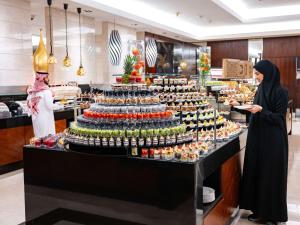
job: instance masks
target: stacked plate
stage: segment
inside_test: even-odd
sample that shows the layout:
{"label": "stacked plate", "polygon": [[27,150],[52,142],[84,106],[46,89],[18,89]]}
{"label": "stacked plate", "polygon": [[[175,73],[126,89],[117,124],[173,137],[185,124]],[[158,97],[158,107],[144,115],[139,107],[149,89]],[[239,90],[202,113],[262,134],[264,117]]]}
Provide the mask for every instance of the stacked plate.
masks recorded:
{"label": "stacked plate", "polygon": [[11,117],[11,114],[8,107],[7,106],[7,105],[1,102],[0,103],[0,118],[7,118]]}
{"label": "stacked plate", "polygon": [[204,204],[213,202],[214,200],[215,202],[215,190],[211,188],[207,187],[203,187],[203,202]]}

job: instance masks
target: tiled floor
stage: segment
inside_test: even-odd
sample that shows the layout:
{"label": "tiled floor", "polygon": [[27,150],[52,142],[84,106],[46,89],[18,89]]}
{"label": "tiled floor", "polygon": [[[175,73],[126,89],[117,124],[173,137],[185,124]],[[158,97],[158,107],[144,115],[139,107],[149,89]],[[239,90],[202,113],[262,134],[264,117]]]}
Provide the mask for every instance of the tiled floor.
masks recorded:
{"label": "tiled floor", "polygon": [[21,223],[25,221],[25,212],[24,193],[23,174],[23,170],[19,170],[14,172],[0,176],[0,225],[16,225]]}
{"label": "tiled floor", "polygon": [[[21,223],[25,220],[24,203],[24,196],[23,173],[22,169],[14,172],[0,176],[0,225],[17,225]],[[285,224],[290,225],[300,225],[300,182],[299,178],[300,164],[300,120],[294,122],[293,135],[289,137],[290,148],[289,159],[289,166],[288,189],[288,199],[289,221]],[[240,215],[241,218],[237,218],[232,225],[249,225],[253,223],[247,221],[247,212],[241,212]]]}
{"label": "tiled floor", "polygon": [[[293,128],[293,134],[289,138],[289,162],[288,185],[288,208],[289,220],[285,225],[300,225],[300,182],[299,178],[300,166],[300,119],[294,121]],[[240,212],[241,219],[235,220],[232,225],[248,225],[253,224],[246,219],[250,212],[244,212]]]}

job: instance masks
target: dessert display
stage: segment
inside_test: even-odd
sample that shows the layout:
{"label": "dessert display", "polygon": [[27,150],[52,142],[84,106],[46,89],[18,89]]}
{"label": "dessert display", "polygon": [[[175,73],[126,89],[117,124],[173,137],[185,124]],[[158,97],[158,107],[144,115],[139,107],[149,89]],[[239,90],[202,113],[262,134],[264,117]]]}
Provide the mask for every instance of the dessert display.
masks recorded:
{"label": "dessert display", "polygon": [[64,85],[60,86],[55,86],[50,88],[54,95],[54,99],[57,100],[69,99],[73,99],[78,96],[81,92],[81,90],[80,88],[76,86],[71,86]]}
{"label": "dessert display", "polygon": [[241,87],[232,88],[232,87],[220,90],[220,96],[218,97],[218,101],[225,104],[225,105],[229,105],[229,102],[232,98],[240,103],[243,103],[252,104],[254,98],[255,92],[255,90],[253,89],[251,90],[248,86],[244,85],[239,86]]}
{"label": "dessert display", "polygon": [[209,105],[205,94],[197,91],[196,81],[192,80],[188,80],[187,78],[154,78],[152,87],[150,85],[150,89],[158,93],[159,98],[161,103],[167,103],[167,110],[180,111],[194,112],[199,109],[203,109]]}
{"label": "dessert display", "polygon": [[55,135],[49,135],[45,137],[41,138],[35,138],[35,137],[30,139],[30,145],[37,147],[52,148],[63,148],[64,144],[64,135],[63,133],[59,133]]}
{"label": "dessert display", "polygon": [[152,148],[142,148],[141,151],[141,157],[144,158],[151,158],[155,160],[173,160],[183,162],[193,162],[197,161],[201,157],[207,154],[212,148],[212,144],[208,142],[193,142],[193,143],[177,145],[175,146],[166,147]]}
{"label": "dessert display", "polygon": [[[167,104],[167,110],[172,110],[178,119],[179,117],[186,126],[188,131],[196,131],[200,128],[207,129],[214,127],[214,118],[213,109],[209,103],[209,97],[206,96],[206,93],[203,93],[196,91],[196,82],[192,80],[188,82],[187,78],[155,78],[153,84],[164,85],[164,91],[166,86],[171,88],[174,84],[181,84],[183,85],[188,84],[191,86],[190,91],[188,90],[182,93],[180,92],[176,92],[176,89],[167,89],[167,92],[157,92],[161,102]],[[223,116],[216,112],[216,124],[218,128],[226,121]],[[155,87],[151,89],[156,90]]]}
{"label": "dessert display", "polygon": [[[115,85],[112,91],[104,91],[102,95],[97,98],[97,103],[92,104],[90,108],[84,111],[83,115],[78,116],[77,121],[73,123],[67,132],[67,140],[72,144],[107,148],[114,147],[121,147],[125,148],[132,147],[151,147],[158,146],[163,147],[192,141],[192,135],[186,131],[186,127],[180,123],[180,119],[176,118],[173,112],[167,110],[165,104],[159,103],[159,98],[152,92],[148,90],[143,90],[136,88],[132,90],[131,85],[124,90],[124,85],[119,90]],[[138,155],[137,149],[134,149],[133,155]]]}
{"label": "dessert display", "polygon": [[106,91],[105,90],[104,95],[100,96],[96,99],[99,104],[108,105],[124,105],[122,106],[129,105],[145,105],[158,104],[160,101],[158,96],[153,96],[150,91],[144,90],[135,90],[131,91],[123,90],[114,90],[112,91]]}
{"label": "dessert display", "polygon": [[163,92],[167,93],[169,92],[173,93],[172,92],[178,93],[177,92],[181,93],[188,92],[196,92],[197,90],[196,85],[196,81],[192,80],[189,80],[188,82],[187,78],[157,78],[153,79],[153,85],[150,86],[150,90],[152,90],[160,93]]}
{"label": "dessert display", "polygon": [[[239,135],[242,131],[242,130],[247,128],[246,126],[241,124],[229,121],[226,121],[223,127],[218,128],[216,131],[216,139],[218,142],[227,141],[231,138],[233,138]],[[214,130],[212,129],[206,129],[208,130],[201,129],[198,133],[199,140],[202,141],[210,141],[214,140]]]}
{"label": "dessert display", "polygon": [[0,118],[7,118],[11,117],[11,114],[9,109],[6,104],[5,104],[1,102],[0,103]]}
{"label": "dessert display", "polygon": [[222,81],[212,80],[208,80],[207,82],[206,80],[206,84],[205,82],[206,86],[222,86],[226,84]]}

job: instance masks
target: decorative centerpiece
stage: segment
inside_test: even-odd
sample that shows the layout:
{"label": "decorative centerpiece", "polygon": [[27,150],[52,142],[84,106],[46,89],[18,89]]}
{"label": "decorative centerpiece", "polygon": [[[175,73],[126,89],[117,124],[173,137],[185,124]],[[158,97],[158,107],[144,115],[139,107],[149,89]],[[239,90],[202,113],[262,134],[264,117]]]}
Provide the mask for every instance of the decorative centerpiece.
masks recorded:
{"label": "decorative centerpiece", "polygon": [[142,80],[142,75],[145,65],[144,61],[142,60],[142,56],[140,51],[137,47],[133,47],[131,50],[130,54],[127,55],[124,61],[124,65],[123,67],[124,71],[124,75],[121,77],[117,77],[116,80],[117,83],[130,84],[140,83],[144,83],[143,78]]}
{"label": "decorative centerpiece", "polygon": [[205,86],[205,82],[208,75],[210,75],[211,64],[210,61],[210,49],[208,48],[202,48],[200,51],[200,58],[199,65],[201,84],[203,86]]}

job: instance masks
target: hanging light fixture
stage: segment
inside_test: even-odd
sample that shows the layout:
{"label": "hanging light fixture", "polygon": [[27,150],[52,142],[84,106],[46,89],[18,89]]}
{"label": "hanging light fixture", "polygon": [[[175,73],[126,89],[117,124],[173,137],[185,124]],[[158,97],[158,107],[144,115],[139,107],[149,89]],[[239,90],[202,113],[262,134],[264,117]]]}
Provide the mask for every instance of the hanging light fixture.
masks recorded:
{"label": "hanging light fixture", "polygon": [[122,51],[122,44],[119,32],[115,28],[115,20],[114,22],[114,29],[111,31],[109,41],[109,55],[110,63],[113,65],[119,65],[120,63]]}
{"label": "hanging light fixture", "polygon": [[48,62],[49,64],[53,64],[57,63],[57,61],[55,57],[54,58],[53,47],[53,33],[52,14],[52,10],[51,6],[52,4],[52,0],[47,0],[49,12],[50,29],[50,53],[48,58]]}
{"label": "hanging light fixture", "polygon": [[151,39],[148,39],[146,47],[146,55],[147,63],[149,67],[154,67],[156,63],[157,57],[157,46],[154,38],[149,38]]}
{"label": "hanging light fixture", "polygon": [[71,64],[71,60],[68,54],[68,33],[67,18],[67,14],[68,4],[66,3],[64,3],[65,17],[65,25],[66,41],[66,55],[63,61],[64,68],[65,67],[69,67],[73,64]]}
{"label": "hanging light fixture", "polygon": [[42,29],[40,29],[40,38],[38,47],[34,53],[33,58],[33,63],[34,71],[37,72],[48,72],[48,58],[47,53],[43,40],[42,33]]}
{"label": "hanging light fixture", "polygon": [[184,43],[183,41],[182,55],[182,59],[180,63],[180,68],[184,71],[187,69],[188,65],[185,59],[184,58]]}
{"label": "hanging light fixture", "polygon": [[80,65],[77,71],[77,75],[79,76],[83,76],[85,73],[85,71],[82,65],[82,54],[81,39],[81,8],[77,8],[77,10],[79,17],[79,26],[80,42]]}

